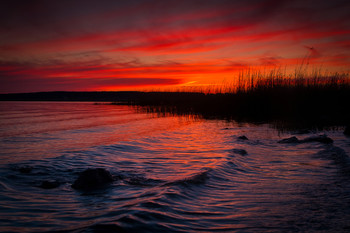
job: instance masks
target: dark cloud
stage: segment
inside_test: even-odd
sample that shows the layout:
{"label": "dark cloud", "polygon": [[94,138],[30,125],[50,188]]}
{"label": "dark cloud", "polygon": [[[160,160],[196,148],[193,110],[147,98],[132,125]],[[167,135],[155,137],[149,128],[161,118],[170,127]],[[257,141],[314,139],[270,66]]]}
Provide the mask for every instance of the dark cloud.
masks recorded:
{"label": "dark cloud", "polygon": [[89,1],[85,0],[71,1],[64,0],[58,1],[33,0],[31,1],[5,0],[1,2],[0,17],[0,25],[2,29],[12,32],[18,30],[24,30],[49,34],[55,31],[63,34],[70,33],[74,33],[74,31],[90,33],[94,31],[122,28],[139,27],[139,29],[155,26],[167,26],[162,24],[162,19],[175,17],[176,21],[172,22],[171,26],[182,26],[182,24],[193,23],[186,15],[200,15],[201,12],[218,12],[217,17],[208,17],[207,19],[199,17],[200,21],[194,23],[201,24],[213,21],[227,21],[228,24],[239,24],[249,22],[259,23],[274,17],[275,15],[286,16],[283,20],[288,21],[292,19],[303,20],[315,18],[315,20],[319,20],[331,18],[337,18],[348,12],[350,5],[347,1],[338,0],[332,1],[317,1],[317,5],[314,1],[302,1],[270,0],[260,1],[256,0],[242,1],[235,1],[221,0],[211,1],[207,0],[201,1],[192,0],[182,1],[159,1],[139,1],[132,0],[126,1]]}

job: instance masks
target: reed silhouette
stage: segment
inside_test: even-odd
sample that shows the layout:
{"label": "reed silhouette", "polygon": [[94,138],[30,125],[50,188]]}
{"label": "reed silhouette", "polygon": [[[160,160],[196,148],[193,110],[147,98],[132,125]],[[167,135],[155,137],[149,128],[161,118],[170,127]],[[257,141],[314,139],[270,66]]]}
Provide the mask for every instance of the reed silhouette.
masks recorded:
{"label": "reed silhouette", "polygon": [[276,68],[269,71],[264,71],[256,69],[249,69],[241,71],[235,80],[225,85],[213,86],[199,92],[180,91],[172,92],[145,92],[133,99],[128,100],[128,104],[137,106],[139,110],[159,114],[171,114],[186,115],[193,114],[208,119],[216,118],[257,123],[273,123],[276,127],[291,128],[318,128],[349,125],[350,113],[349,107],[350,93],[350,86],[349,73],[325,72],[318,70],[309,71],[301,66],[288,75],[284,69]]}

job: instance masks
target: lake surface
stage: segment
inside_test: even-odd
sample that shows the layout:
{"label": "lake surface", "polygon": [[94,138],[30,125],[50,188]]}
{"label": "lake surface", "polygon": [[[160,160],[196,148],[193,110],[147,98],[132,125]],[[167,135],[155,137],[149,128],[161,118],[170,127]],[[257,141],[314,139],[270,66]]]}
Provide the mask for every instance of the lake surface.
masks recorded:
{"label": "lake surface", "polygon": [[[341,130],[300,134],[296,132],[282,133],[266,125],[241,124],[216,120],[204,120],[197,117],[168,116],[164,117],[138,112],[129,106],[100,105],[84,102],[0,102],[0,232],[205,232],[350,232],[350,164],[349,160],[350,138],[343,135]],[[117,178],[110,186],[91,191],[74,190],[71,186],[81,172],[88,168],[104,168]],[[324,133],[335,141],[331,145],[317,142],[286,144],[276,143],[281,139],[295,136],[300,139]],[[40,187],[43,181],[54,181],[60,184],[57,188],[45,189]],[[249,140],[237,139],[244,134]]]}

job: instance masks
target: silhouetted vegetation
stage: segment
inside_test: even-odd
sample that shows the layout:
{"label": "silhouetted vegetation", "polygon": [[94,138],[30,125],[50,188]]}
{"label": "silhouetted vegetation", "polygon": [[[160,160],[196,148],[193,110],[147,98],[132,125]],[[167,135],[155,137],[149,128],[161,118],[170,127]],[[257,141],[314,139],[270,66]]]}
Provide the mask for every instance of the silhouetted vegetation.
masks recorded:
{"label": "silhouetted vegetation", "polygon": [[307,72],[307,69],[301,66],[288,76],[283,69],[276,69],[265,71],[250,69],[242,71],[234,81],[225,85],[213,86],[197,91],[151,92],[48,92],[13,94],[0,94],[0,100],[55,101],[96,101],[113,102],[113,104],[126,104],[134,106],[141,111],[158,114],[193,115],[207,119],[217,119],[234,120],[239,122],[270,123],[276,127],[285,129],[318,128],[350,125],[350,112],[349,108],[350,90],[350,84],[349,73],[329,73],[318,71]]}
{"label": "silhouetted vegetation", "polygon": [[313,72],[309,74],[302,70],[296,70],[293,74],[287,75],[282,71],[278,69],[271,70],[273,71],[263,73],[257,70],[246,70],[241,73],[234,83],[223,86],[211,88],[202,93],[188,92],[156,92],[144,93],[128,103],[137,106],[143,111],[161,114],[178,114],[182,115],[195,114],[208,119],[214,118],[259,123],[271,123],[277,127],[281,126],[286,129],[305,128],[318,128],[349,125],[350,115],[349,105],[350,95],[350,89],[349,74]]}

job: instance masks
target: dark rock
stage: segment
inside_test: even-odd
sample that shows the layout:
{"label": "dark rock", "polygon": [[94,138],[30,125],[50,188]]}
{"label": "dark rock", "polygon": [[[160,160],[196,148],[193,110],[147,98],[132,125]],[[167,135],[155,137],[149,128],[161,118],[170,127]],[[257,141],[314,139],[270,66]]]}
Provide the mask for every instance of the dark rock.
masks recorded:
{"label": "dark rock", "polygon": [[60,183],[57,181],[43,181],[39,187],[45,189],[51,189],[56,188],[60,186]]}
{"label": "dark rock", "polygon": [[332,146],[329,146],[325,147],[325,149],[318,152],[317,155],[318,155],[322,158],[325,158],[333,160],[335,164],[338,164],[342,171],[350,171],[349,168],[350,159],[346,152],[342,148],[331,145]]}
{"label": "dark rock", "polygon": [[277,142],[280,143],[299,143],[300,142],[299,139],[294,136],[292,137],[283,139]]}
{"label": "dark rock", "polygon": [[313,136],[306,138],[302,140],[298,140],[295,136],[278,141],[278,143],[302,143],[317,142],[326,144],[330,144],[333,143],[333,140],[325,135],[320,135],[318,136]]}
{"label": "dark rock", "polygon": [[333,143],[333,140],[327,136],[325,135],[320,135],[318,136],[312,136],[304,139],[299,142],[303,143],[314,142],[318,142],[326,144],[330,144]]}
{"label": "dark rock", "polygon": [[344,135],[349,136],[350,136],[350,126],[346,126],[344,132],[343,131]]}
{"label": "dark rock", "polygon": [[244,135],[240,136],[237,138],[240,140],[250,140]]}
{"label": "dark rock", "polygon": [[[120,226],[116,224],[97,224],[89,227],[88,228],[89,231],[87,232],[110,232],[127,233],[131,231],[125,230],[125,227]],[[122,220],[126,219],[127,220],[129,219],[125,216]]]}
{"label": "dark rock", "polygon": [[233,149],[232,152],[236,154],[243,155],[247,155],[248,154],[246,150],[242,149]]}
{"label": "dark rock", "polygon": [[91,169],[89,168],[82,172],[79,176],[77,180],[73,183],[71,187],[75,189],[82,190],[88,190],[97,189],[102,187],[114,181],[114,180],[110,172],[102,168]]}
{"label": "dark rock", "polygon": [[30,173],[31,173],[31,172],[33,168],[29,166],[25,166],[21,167],[17,170],[22,173],[27,173],[25,174]]}

